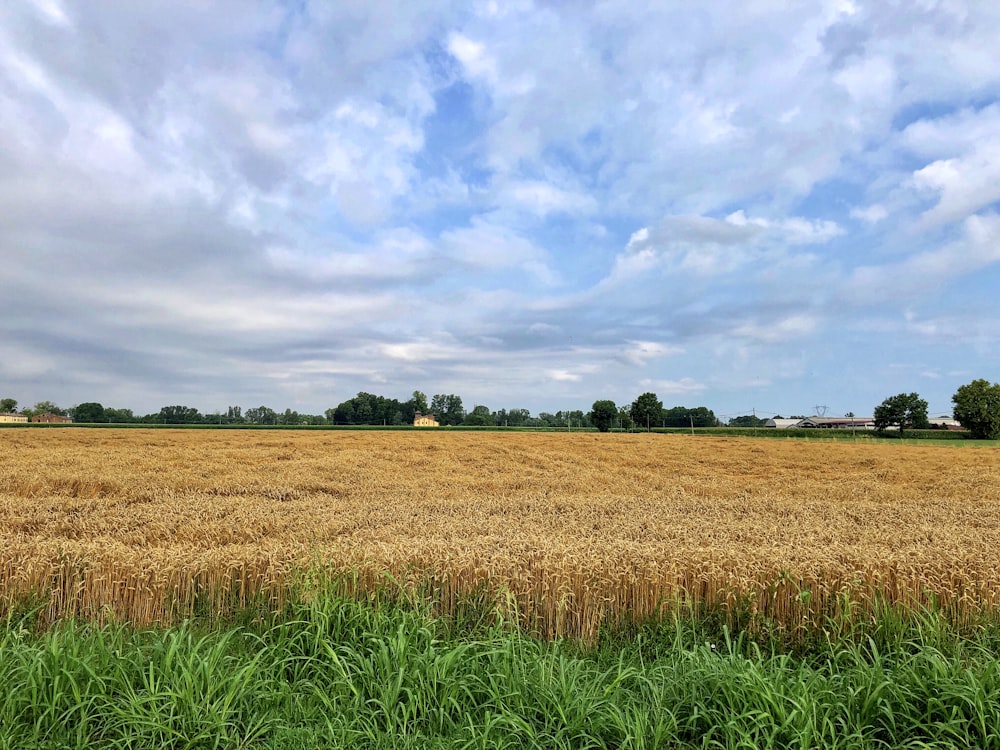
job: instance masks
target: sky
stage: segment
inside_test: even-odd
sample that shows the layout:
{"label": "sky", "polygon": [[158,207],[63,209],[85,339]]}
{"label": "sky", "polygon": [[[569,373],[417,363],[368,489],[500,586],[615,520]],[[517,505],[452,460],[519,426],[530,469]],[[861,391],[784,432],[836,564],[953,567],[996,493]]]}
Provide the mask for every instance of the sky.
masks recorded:
{"label": "sky", "polygon": [[917,391],[935,415],[949,413],[956,388],[977,378],[1000,378],[1000,3],[978,1],[681,3],[634,0],[506,2],[155,0],[15,0],[0,4],[0,397],[71,405],[93,401],[142,414],[180,403],[211,413],[237,404],[319,414],[363,390],[405,400],[414,392],[459,394],[467,408],[588,409],[597,398],[624,404],[651,390],[669,407],[706,405],[719,415],[868,414],[887,396]]}

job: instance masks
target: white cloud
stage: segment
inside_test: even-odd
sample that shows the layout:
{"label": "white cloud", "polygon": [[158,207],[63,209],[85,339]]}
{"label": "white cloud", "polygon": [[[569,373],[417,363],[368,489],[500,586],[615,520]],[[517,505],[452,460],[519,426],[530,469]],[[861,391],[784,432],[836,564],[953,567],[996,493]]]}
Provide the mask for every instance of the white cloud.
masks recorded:
{"label": "white cloud", "polygon": [[778,220],[770,220],[762,218],[747,218],[743,210],[739,210],[728,215],[725,219],[727,223],[740,227],[758,227],[764,230],[769,230],[773,236],[790,244],[808,244],[825,243],[838,236],[842,235],[844,231],[837,223],[829,220],[809,220],[798,217],[790,217]]}
{"label": "white cloud", "polygon": [[855,208],[851,210],[850,214],[852,218],[856,218],[870,224],[875,224],[887,218],[889,214],[888,210],[882,205],[878,204],[874,204],[863,208]]}
{"label": "white cloud", "polygon": [[891,101],[896,81],[896,76],[892,63],[883,57],[877,56],[852,63],[837,73],[834,77],[835,82],[846,89],[852,98],[861,103]]}
{"label": "white cloud", "polygon": [[622,359],[629,364],[640,366],[647,364],[649,360],[662,358],[683,353],[683,349],[679,347],[651,341],[628,341],[622,352]]}
{"label": "white cloud", "polygon": [[445,347],[438,343],[430,342],[411,342],[407,343],[384,344],[379,347],[380,352],[387,357],[394,360],[402,360],[408,362],[423,362],[431,360],[452,358],[456,354],[453,347]]}
{"label": "white cloud", "polygon": [[547,373],[548,377],[553,380],[559,382],[577,382],[582,379],[580,374],[574,373],[567,370],[549,370]]}
{"label": "white cloud", "polygon": [[562,334],[564,330],[560,327],[555,325],[538,322],[530,325],[527,330],[530,334],[540,336],[550,336]]}
{"label": "white cloud", "polygon": [[818,322],[813,315],[803,313],[791,315],[780,319],[766,322],[748,322],[736,326],[731,330],[734,336],[751,339],[762,343],[771,344],[784,343],[805,337],[813,333],[817,328]]}
{"label": "white cloud", "polygon": [[61,4],[56,0],[31,0],[32,4],[44,19],[48,23],[61,27],[68,27],[73,25]]}
{"label": "white cloud", "polygon": [[592,212],[597,206],[593,197],[582,192],[566,190],[547,182],[532,180],[527,180],[514,183],[508,187],[500,197],[501,202],[506,197],[515,205],[539,216],[545,216],[552,213],[582,214]]}
{"label": "white cloud", "polygon": [[707,103],[692,91],[681,96],[680,107],[683,114],[672,130],[674,135],[685,141],[713,145],[739,137],[742,131],[731,122],[737,107],[736,103],[713,104]]}
{"label": "white cloud", "polygon": [[961,157],[935,161],[913,173],[913,184],[919,190],[926,190],[937,193],[940,197],[936,205],[922,214],[921,226],[928,226],[965,219],[969,215],[1000,200],[1000,136],[995,141],[981,145]]}
{"label": "white cloud", "polygon": [[448,230],[441,235],[442,249],[447,255],[461,264],[475,268],[496,271],[507,269],[521,269],[543,284],[550,285],[556,283],[557,278],[549,266],[546,252],[510,227],[487,219],[475,218],[470,226]]}
{"label": "white cloud", "polygon": [[702,216],[669,216],[653,229],[644,227],[632,233],[623,253],[619,254],[609,275],[604,282],[604,286],[617,286],[656,270],[666,273],[685,274],[704,279],[732,275],[754,265],[780,266],[811,263],[813,257],[795,248],[799,246],[823,244],[843,234],[844,230],[835,222],[827,220],[810,220],[795,216],[774,220],[747,217],[743,210],[738,210],[721,219]]}
{"label": "white cloud", "polygon": [[678,380],[662,379],[648,379],[641,381],[641,386],[649,388],[655,388],[656,392],[659,396],[670,395],[681,395],[698,393],[706,390],[708,385],[689,377],[685,377]]}
{"label": "white cloud", "polygon": [[843,295],[856,302],[873,302],[881,299],[889,292],[899,298],[905,299],[942,285],[996,263],[1000,261],[1000,216],[991,213],[983,216],[971,216],[962,223],[962,237],[935,249],[916,253],[899,262],[870,266],[857,266],[844,285]]}
{"label": "white cloud", "polygon": [[486,54],[484,44],[475,41],[460,33],[454,32],[448,37],[447,50],[462,64],[468,75],[475,77],[483,77],[493,83],[497,79],[496,61]]}

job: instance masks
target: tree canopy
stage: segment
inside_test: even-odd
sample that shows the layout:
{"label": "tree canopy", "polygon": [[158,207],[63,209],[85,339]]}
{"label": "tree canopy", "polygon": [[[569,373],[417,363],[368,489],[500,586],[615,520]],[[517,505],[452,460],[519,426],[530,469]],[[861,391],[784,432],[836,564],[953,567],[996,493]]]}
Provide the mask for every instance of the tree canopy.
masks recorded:
{"label": "tree canopy", "polygon": [[185,424],[198,423],[202,421],[201,415],[198,409],[182,405],[163,406],[158,414],[159,421],[165,424]]}
{"label": "tree canopy", "polygon": [[992,384],[984,379],[977,379],[959,388],[953,396],[954,409],[953,416],[962,426],[969,430],[974,439],[1000,439],[1000,384]]}
{"label": "tree canopy", "polygon": [[105,409],[102,404],[94,402],[86,402],[76,406],[72,411],[72,417],[75,422],[88,423],[106,422]]}
{"label": "tree canopy", "polygon": [[608,400],[599,400],[594,402],[590,414],[591,423],[601,432],[607,432],[617,419],[619,415],[619,411],[614,401]]}
{"label": "tree canopy", "polygon": [[663,406],[661,401],[657,397],[655,393],[647,392],[638,397],[632,404],[630,410],[630,414],[633,421],[637,426],[648,428],[661,426],[663,418]]}
{"label": "tree canopy", "polygon": [[435,415],[440,425],[458,425],[462,424],[466,416],[461,397],[454,394],[437,394],[432,397],[430,405],[430,411]]}
{"label": "tree canopy", "polygon": [[718,425],[718,419],[712,410],[702,406],[691,408],[683,406],[676,406],[663,411],[662,424],[666,427],[714,427]]}
{"label": "tree canopy", "polygon": [[488,407],[483,405],[476,405],[470,413],[464,419],[463,424],[469,426],[491,426],[495,424],[495,417]]}
{"label": "tree canopy", "polygon": [[21,413],[30,417],[42,414],[52,414],[62,416],[67,416],[67,410],[60,407],[50,401],[46,400],[35,403],[34,407],[22,409]]}
{"label": "tree canopy", "polygon": [[340,425],[399,425],[412,423],[416,409],[414,399],[404,402],[374,394],[363,392],[359,392],[355,397],[339,404],[336,408],[326,410],[327,422]]}
{"label": "tree canopy", "polygon": [[875,407],[874,416],[875,429],[879,432],[884,432],[890,427],[897,426],[902,436],[905,429],[912,428],[921,429],[929,426],[927,412],[929,404],[916,393],[901,393],[886,399],[879,405]]}

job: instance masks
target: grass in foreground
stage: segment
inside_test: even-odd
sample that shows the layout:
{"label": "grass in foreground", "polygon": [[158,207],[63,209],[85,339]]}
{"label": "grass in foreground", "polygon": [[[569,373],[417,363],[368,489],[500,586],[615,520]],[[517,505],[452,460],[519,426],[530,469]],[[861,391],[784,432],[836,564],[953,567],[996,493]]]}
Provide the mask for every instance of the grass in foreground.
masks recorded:
{"label": "grass in foreground", "polygon": [[570,643],[535,641],[502,624],[456,629],[411,609],[329,596],[291,605],[278,621],[207,627],[186,624],[158,632],[69,622],[36,635],[28,617],[9,619],[0,632],[0,748],[588,748],[1000,748],[1000,631],[990,626],[961,638],[933,613],[905,620],[888,613],[837,642],[817,640],[798,655],[735,635],[706,621],[657,623],[605,633],[597,647],[585,650]]}

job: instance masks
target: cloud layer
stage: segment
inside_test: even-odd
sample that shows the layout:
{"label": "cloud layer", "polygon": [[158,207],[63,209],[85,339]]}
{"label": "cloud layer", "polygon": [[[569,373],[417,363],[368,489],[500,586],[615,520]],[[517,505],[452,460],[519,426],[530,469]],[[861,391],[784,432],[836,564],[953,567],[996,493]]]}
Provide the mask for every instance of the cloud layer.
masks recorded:
{"label": "cloud layer", "polygon": [[38,0],[0,8],[0,394],[26,403],[92,401],[150,412],[167,403],[188,403],[205,411],[260,403],[318,413],[364,389],[403,398],[413,390],[459,393],[470,404],[533,409],[587,408],[598,397],[625,402],[650,389],[669,403],[706,403],[720,413],[808,411],[816,403],[860,414],[894,392],[918,390],[942,413],[957,386],[977,376],[997,379],[1000,218],[1000,10],[985,2],[920,3],[905,14],[889,3],[829,2],[794,8],[764,3],[693,10],[661,3],[444,2],[288,3],[117,3]]}

